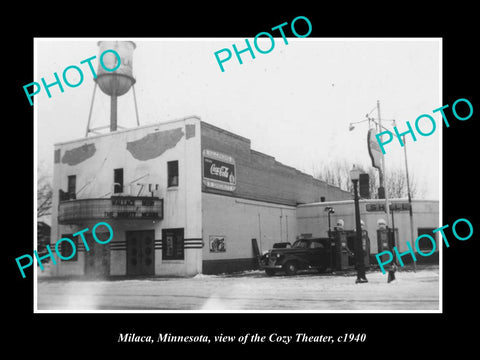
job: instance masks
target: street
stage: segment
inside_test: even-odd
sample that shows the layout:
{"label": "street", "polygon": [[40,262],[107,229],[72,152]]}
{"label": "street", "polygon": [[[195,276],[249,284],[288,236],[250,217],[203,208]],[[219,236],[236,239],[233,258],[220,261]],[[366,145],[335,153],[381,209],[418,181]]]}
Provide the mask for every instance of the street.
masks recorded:
{"label": "street", "polygon": [[408,311],[433,312],[441,310],[439,300],[439,266],[430,266],[414,271],[396,271],[396,281],[387,284],[387,276],[378,271],[367,272],[368,283],[355,284],[356,275],[306,273],[290,277],[279,275],[269,277],[261,270],[243,272],[238,274],[208,275],[200,274],[192,278],[173,278],[123,279],[102,281],[84,280],[63,280],[40,277],[37,283],[37,308],[39,312],[43,310],[74,311],[145,310],[188,310],[209,312],[224,311],[313,311],[317,312],[328,311]]}

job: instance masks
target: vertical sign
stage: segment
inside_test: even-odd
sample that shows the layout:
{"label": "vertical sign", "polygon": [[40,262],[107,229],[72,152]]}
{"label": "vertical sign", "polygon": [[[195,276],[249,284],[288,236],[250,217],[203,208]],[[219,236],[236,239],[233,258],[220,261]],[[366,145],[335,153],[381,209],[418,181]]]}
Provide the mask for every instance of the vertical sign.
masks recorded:
{"label": "vertical sign", "polygon": [[381,168],[381,162],[383,155],[383,154],[380,149],[379,145],[375,138],[374,129],[370,129],[368,132],[367,137],[367,141],[369,154],[372,162],[372,166],[380,170]]}

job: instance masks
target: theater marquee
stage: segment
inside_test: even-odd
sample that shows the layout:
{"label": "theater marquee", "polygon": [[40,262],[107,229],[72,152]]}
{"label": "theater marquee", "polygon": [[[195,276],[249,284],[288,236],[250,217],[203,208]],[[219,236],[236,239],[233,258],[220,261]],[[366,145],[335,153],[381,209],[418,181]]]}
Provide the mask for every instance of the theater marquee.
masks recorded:
{"label": "theater marquee", "polygon": [[205,149],[203,152],[203,184],[208,187],[228,191],[234,191],[236,187],[235,162],[231,156],[216,152],[211,150]]}

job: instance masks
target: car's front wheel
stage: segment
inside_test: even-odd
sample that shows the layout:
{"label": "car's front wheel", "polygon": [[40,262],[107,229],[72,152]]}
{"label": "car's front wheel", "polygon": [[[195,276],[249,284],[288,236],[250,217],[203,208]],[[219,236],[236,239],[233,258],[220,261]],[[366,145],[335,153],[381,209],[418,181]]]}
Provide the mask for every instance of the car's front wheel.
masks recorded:
{"label": "car's front wheel", "polygon": [[298,270],[298,266],[296,262],[294,261],[288,261],[288,262],[284,264],[283,268],[287,275],[291,276],[296,275]]}
{"label": "car's front wheel", "polygon": [[265,273],[269,276],[274,276],[275,274],[275,270],[271,269],[265,269]]}
{"label": "car's front wheel", "polygon": [[317,270],[319,273],[323,273],[326,272],[327,268],[328,267],[323,266],[322,267],[318,267]]}

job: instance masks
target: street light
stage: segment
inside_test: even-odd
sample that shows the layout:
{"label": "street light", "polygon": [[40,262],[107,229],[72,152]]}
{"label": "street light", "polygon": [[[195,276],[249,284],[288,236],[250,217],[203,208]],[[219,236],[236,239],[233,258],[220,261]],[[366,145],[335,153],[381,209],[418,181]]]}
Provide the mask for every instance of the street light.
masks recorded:
{"label": "street light", "polygon": [[355,261],[357,272],[357,276],[356,283],[363,283],[368,282],[367,278],[366,278],[364,262],[362,244],[362,230],[361,225],[359,205],[358,188],[358,183],[361,171],[353,165],[353,167],[350,173],[350,177],[354,187],[354,193],[355,215],[356,230],[355,253]]}
{"label": "street light", "polygon": [[355,122],[351,122],[349,125],[349,131],[353,131],[355,128],[355,126],[354,125],[368,121],[369,121],[369,128],[370,126],[370,121],[374,121],[373,120],[372,118],[367,118],[367,119]]}

